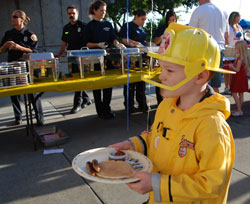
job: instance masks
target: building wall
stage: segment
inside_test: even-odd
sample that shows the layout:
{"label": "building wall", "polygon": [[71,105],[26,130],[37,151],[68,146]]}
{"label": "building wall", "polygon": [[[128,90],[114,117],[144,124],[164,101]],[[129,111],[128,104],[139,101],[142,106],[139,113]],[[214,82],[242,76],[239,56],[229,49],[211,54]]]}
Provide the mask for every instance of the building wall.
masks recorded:
{"label": "building wall", "polygon": [[[63,26],[69,22],[66,10],[69,5],[74,4],[79,7],[79,19],[87,23],[89,21],[88,14],[88,9],[90,4],[93,0],[1,0],[0,13],[0,39],[2,39],[6,31],[13,28],[10,18],[11,14],[14,10],[19,9],[24,10],[27,15],[31,18],[31,20],[28,25],[31,30],[37,34],[39,42],[38,47],[39,51],[43,52],[50,51],[58,54],[61,43],[61,38]],[[0,57],[0,61],[6,61],[6,54],[2,54]]]}

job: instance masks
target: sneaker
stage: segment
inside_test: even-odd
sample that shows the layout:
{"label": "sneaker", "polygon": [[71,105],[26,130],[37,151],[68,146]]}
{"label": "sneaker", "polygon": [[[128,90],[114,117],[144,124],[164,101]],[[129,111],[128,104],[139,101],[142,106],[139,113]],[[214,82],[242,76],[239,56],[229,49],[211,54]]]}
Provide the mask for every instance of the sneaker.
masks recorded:
{"label": "sneaker", "polygon": [[238,112],[240,111],[234,111],[236,112],[232,112],[232,116],[236,117],[241,116],[243,116],[243,112],[242,111]]}
{"label": "sneaker", "polygon": [[225,88],[224,90],[224,94],[232,95],[231,94],[230,89],[229,88]]}

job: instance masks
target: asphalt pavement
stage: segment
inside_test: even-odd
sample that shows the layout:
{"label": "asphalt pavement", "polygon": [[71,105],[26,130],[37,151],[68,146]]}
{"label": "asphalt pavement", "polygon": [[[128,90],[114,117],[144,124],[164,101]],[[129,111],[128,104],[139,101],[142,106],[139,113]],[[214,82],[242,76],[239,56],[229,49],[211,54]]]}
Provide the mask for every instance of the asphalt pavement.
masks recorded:
{"label": "asphalt pavement", "polygon": [[[12,125],[14,119],[13,112],[9,97],[1,98],[0,101],[0,203],[17,204],[45,204],[69,204],[97,204],[101,203],[110,204],[140,204],[144,202],[148,199],[148,195],[140,195],[132,191],[124,184],[106,184],[89,181],[77,175],[71,167],[71,163],[74,157],[78,154],[89,149],[103,147],[116,142],[121,141],[131,136],[135,135],[148,128],[153,121],[156,107],[156,99],[153,87],[147,87],[147,100],[151,110],[147,113],[136,113],[128,118],[123,105],[123,86],[113,88],[113,94],[111,106],[116,115],[116,119],[104,120],[97,117],[94,103],[75,114],[70,114],[73,101],[73,93],[45,93],[42,97],[42,104],[44,109],[46,126],[51,125],[55,125],[61,128],[70,138],[68,142],[62,145],[45,148],[41,143],[37,142],[37,150],[34,152],[33,138],[26,135],[26,128],[25,114],[23,117],[23,124],[19,126]],[[243,106],[244,116],[240,117],[231,117],[227,120],[232,129],[235,141],[236,149],[236,156],[229,193],[228,200],[228,204],[250,204],[250,93],[245,93],[245,102]],[[63,148],[63,153],[50,154],[44,155],[44,149],[59,149]],[[231,102],[232,108],[236,108],[231,96],[227,96]],[[90,98],[93,99],[92,91],[88,91]],[[223,87],[219,90],[224,91]]]}

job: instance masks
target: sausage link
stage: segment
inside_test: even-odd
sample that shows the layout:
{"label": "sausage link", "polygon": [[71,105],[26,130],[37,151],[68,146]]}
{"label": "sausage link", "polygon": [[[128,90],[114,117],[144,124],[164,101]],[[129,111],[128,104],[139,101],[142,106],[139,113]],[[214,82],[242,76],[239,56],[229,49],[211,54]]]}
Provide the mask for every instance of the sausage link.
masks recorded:
{"label": "sausage link", "polygon": [[94,170],[95,170],[98,174],[101,170],[100,166],[97,160],[95,159],[93,160],[92,161],[92,165]]}
{"label": "sausage link", "polygon": [[89,160],[87,163],[86,161],[86,166],[87,170],[90,175],[95,176],[96,174],[96,172],[95,172],[92,164]]}

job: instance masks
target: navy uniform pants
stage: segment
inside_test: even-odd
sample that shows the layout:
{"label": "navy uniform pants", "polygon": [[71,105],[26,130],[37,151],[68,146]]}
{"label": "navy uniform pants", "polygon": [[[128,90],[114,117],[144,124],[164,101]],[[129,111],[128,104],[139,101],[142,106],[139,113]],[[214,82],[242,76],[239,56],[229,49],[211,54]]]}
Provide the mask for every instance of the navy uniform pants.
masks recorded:
{"label": "navy uniform pants", "polygon": [[[85,104],[89,102],[90,100],[90,99],[86,91],[77,91],[77,93],[76,91],[74,95],[73,106],[74,108],[78,106],[81,106],[81,104]],[[69,61],[69,66],[73,66],[70,68],[72,69],[72,73],[79,73],[80,71],[79,67],[79,63],[77,62],[77,58],[69,58],[68,61],[69,59],[68,63]]]}
{"label": "navy uniform pants", "polygon": [[[111,111],[110,103],[112,98],[112,88],[107,88],[105,89],[93,90],[93,94],[95,102],[96,111],[98,115],[106,115],[110,113]],[[94,70],[96,71],[100,71],[100,75],[101,73],[101,69],[100,64],[95,64],[94,66]],[[107,69],[109,69],[109,62],[107,62]]]}
{"label": "navy uniform pants", "polygon": [[[29,100],[30,101],[32,101],[33,108],[35,112],[35,114],[37,121],[43,121],[44,119],[42,106],[40,98],[38,98],[35,102],[35,94],[28,94]],[[20,99],[22,97],[19,95],[15,95],[17,96],[11,96],[11,100],[14,112],[15,118],[15,120],[22,120],[22,111],[20,103]]]}
{"label": "navy uniform pants", "polygon": [[[134,96],[136,92],[136,101],[138,102],[140,110],[141,109],[147,109],[146,97],[145,92],[145,82],[141,82],[143,81],[129,84],[129,108],[133,108],[134,106]],[[123,90],[124,98],[124,103],[126,109],[127,103],[127,85],[124,85],[124,92]]]}

